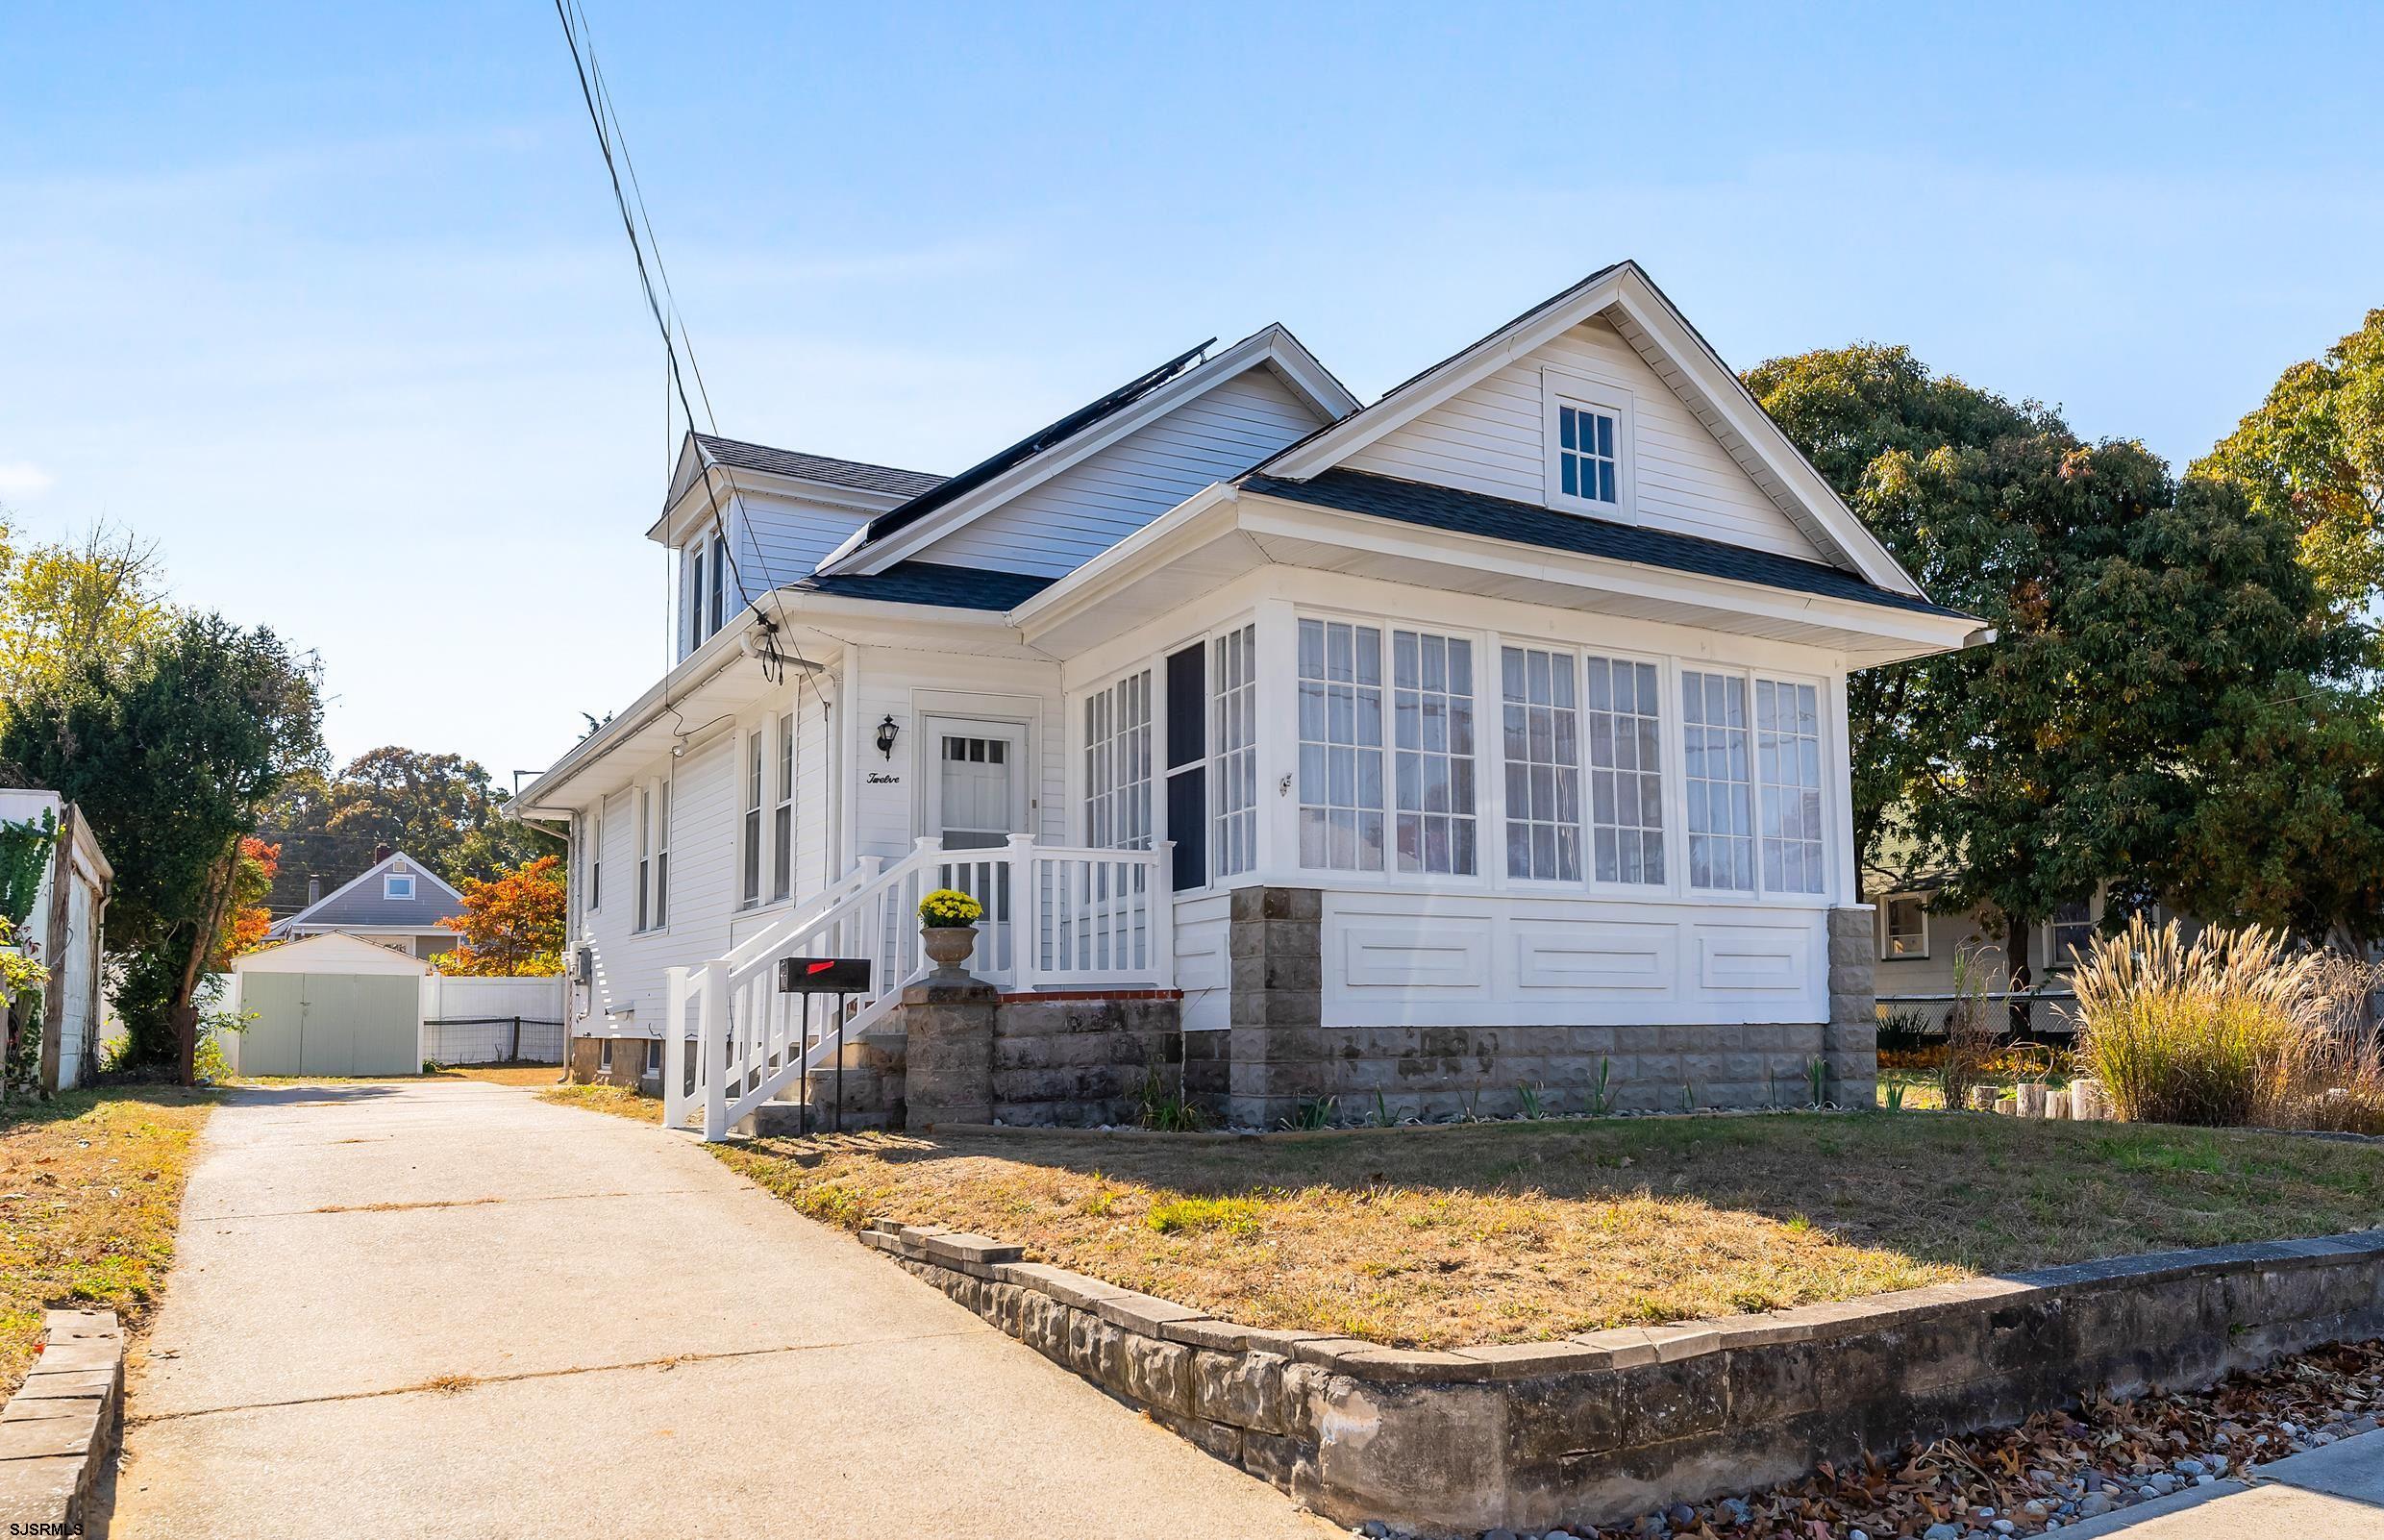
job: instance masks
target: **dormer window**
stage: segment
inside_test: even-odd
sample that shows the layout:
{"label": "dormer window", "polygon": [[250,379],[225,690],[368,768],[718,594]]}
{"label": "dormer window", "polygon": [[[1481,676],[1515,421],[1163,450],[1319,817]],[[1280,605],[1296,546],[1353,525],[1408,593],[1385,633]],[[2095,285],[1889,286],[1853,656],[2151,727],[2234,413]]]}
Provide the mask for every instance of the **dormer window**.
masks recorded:
{"label": "dormer window", "polygon": [[415,879],[410,872],[402,868],[393,868],[384,878],[384,899],[393,901],[411,901],[415,896]]}
{"label": "dormer window", "polygon": [[1628,392],[1583,377],[1550,370],[1542,376],[1546,409],[1546,493],[1549,506],[1609,519],[1628,520],[1632,515],[1630,470],[1631,403]]}

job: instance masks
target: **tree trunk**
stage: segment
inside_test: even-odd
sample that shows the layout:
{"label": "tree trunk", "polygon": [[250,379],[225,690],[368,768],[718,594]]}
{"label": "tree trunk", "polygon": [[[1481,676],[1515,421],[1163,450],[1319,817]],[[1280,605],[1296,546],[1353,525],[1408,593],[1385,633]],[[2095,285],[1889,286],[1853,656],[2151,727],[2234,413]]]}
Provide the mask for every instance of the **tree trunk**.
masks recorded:
{"label": "tree trunk", "polygon": [[175,996],[167,1015],[176,1031],[177,1081],[185,1086],[194,1084],[198,1011],[194,1000],[198,980],[221,931],[236,881],[239,846],[236,838],[216,867],[210,884],[207,904],[186,957]]}

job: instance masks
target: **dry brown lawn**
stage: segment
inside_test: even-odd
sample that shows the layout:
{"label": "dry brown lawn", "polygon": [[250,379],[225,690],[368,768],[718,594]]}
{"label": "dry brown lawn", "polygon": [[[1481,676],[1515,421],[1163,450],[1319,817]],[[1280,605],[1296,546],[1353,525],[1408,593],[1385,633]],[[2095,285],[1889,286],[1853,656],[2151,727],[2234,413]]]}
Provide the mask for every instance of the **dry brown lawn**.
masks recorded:
{"label": "dry brown lawn", "polygon": [[39,1344],[45,1307],[113,1307],[131,1328],[140,1325],[171,1261],[176,1222],[193,1138],[214,1103],[208,1093],[162,1086],[131,1086],[69,1093],[46,1105],[0,1109],[0,1398],[12,1391],[27,1372]]}
{"label": "dry brown lawn", "polygon": [[540,1093],[539,1100],[559,1105],[581,1107],[658,1124],[661,1121],[663,1106],[660,1098],[645,1096],[627,1088],[604,1083],[550,1085]]}
{"label": "dry brown lawn", "polygon": [[851,1227],[874,1217],[950,1225],[1023,1245],[1031,1256],[1194,1305],[1246,1325],[1335,1331],[1399,1345],[1440,1347],[1553,1337],[1605,1327],[1754,1311],[2124,1253],[2347,1231],[2384,1224],[2384,1148],[2262,1134],[1967,1115],[1795,1115],[1550,1121],[1230,1142],[1055,1134],[933,1138],[864,1134],[714,1147],[726,1161],[810,1215]]}

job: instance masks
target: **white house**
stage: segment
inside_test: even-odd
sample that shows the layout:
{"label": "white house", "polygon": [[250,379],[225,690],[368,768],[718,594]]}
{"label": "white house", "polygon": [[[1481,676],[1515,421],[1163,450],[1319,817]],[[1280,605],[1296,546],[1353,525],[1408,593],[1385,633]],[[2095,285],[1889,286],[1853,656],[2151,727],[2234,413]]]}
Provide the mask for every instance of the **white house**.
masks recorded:
{"label": "white house", "polygon": [[1929,603],[1638,266],[1608,266],[1363,407],[1282,327],[1181,356],[951,479],[691,436],[650,535],[678,554],[677,666],[522,792],[516,813],[569,821],[584,1031],[721,1041],[729,1116],[775,1093],[799,1067],[770,967],[781,955],[872,956],[880,984],[848,1030],[882,1023],[917,957],[908,907],[926,886],[965,884],[992,907],[974,967],[1011,992],[1180,990],[1184,1055],[1238,1121],[1268,1121],[1311,1096],[1429,1115],[1467,1096],[1539,1087],[1543,1105],[1755,1102],[1816,1063],[1867,1086],[1873,915],[1855,907],[1844,704],[1850,671],[1989,640],[1977,621]]}
{"label": "white house", "polygon": [[310,891],[307,907],[273,924],[267,934],[275,941],[288,941],[330,932],[356,937],[425,960],[455,949],[462,937],[444,922],[464,912],[461,894],[428,867],[402,852],[382,848],[371,866],[327,894]]}
{"label": "white house", "polygon": [[49,969],[40,1008],[40,1083],[46,1091],[67,1090],[87,1081],[99,1067],[104,1017],[105,916],[115,875],[91,826],[77,805],[65,802],[57,792],[38,789],[0,789],[0,823],[41,825],[45,820],[56,834],[17,943]]}

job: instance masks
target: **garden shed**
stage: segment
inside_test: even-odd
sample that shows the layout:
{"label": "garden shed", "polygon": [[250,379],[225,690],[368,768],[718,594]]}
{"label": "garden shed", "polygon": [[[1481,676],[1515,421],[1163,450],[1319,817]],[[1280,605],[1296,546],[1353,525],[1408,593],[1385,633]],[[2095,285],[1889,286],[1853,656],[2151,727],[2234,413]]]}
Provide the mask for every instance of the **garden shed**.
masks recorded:
{"label": "garden shed", "polygon": [[429,963],[349,934],[323,933],[243,956],[232,962],[232,983],[221,1007],[249,1019],[245,1031],[230,1035],[222,1047],[233,1069],[243,1075],[367,1076],[419,1073],[422,1060],[421,980],[431,971]]}

